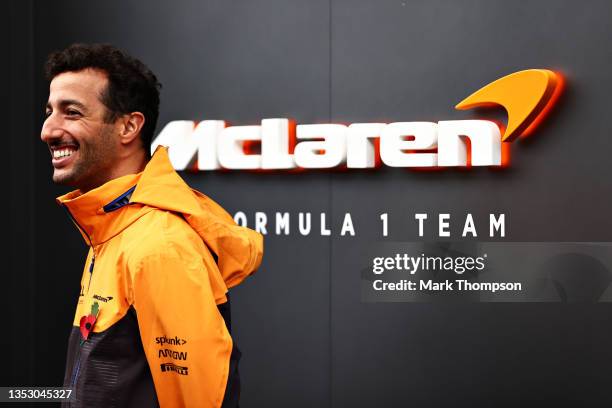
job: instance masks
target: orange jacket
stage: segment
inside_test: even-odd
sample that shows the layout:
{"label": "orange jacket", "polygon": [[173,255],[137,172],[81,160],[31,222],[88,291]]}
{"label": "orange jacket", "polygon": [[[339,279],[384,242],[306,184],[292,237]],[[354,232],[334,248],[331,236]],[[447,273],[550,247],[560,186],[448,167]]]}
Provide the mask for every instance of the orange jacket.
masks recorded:
{"label": "orange jacket", "polygon": [[92,406],[113,401],[122,406],[155,404],[155,399],[163,407],[221,407],[227,387],[233,344],[229,331],[218,307],[227,301],[226,290],[240,283],[257,269],[262,259],[263,237],[250,229],[237,226],[230,215],[208,197],[188,187],[172,167],[165,148],[158,148],[142,173],[120,177],[84,194],[74,191],[56,199],[68,211],[90,247],[81,282],[81,289],[68,351],[65,385],[73,387],[77,398],[75,405]]}

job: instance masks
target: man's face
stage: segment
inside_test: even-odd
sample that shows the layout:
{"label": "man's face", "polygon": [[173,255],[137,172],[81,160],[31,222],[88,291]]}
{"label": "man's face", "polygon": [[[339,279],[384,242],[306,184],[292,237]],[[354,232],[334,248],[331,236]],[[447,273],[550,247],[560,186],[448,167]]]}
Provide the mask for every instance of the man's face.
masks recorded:
{"label": "man's face", "polygon": [[87,69],[77,72],[67,72],[58,75],[51,80],[49,97],[46,108],[46,119],[41,130],[41,139],[48,145],[52,157],[51,161],[54,168],[53,182],[78,188],[86,191],[105,183],[108,179],[117,160],[117,153],[119,145],[118,131],[115,123],[106,123],[107,109],[101,101],[102,95],[108,84],[106,74],[98,70]]}

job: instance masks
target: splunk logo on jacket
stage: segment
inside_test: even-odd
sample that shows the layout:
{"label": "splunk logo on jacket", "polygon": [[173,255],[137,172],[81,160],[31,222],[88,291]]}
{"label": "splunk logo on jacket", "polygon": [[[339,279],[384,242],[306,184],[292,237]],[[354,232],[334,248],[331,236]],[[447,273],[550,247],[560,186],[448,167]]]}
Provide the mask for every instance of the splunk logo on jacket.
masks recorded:
{"label": "splunk logo on jacket", "polygon": [[433,122],[420,121],[416,122],[334,124],[296,124],[288,119],[263,119],[260,125],[246,126],[227,126],[223,120],[205,120],[198,123],[182,120],[169,122],[162,130],[152,144],[152,152],[159,144],[169,146],[169,155],[175,169],[211,170],[228,169],[271,170],[351,168],[374,168],[383,164],[394,167],[434,168],[438,167],[506,166],[509,162],[509,144],[520,136],[529,135],[555,103],[562,90],[563,79],[558,73],[543,69],[531,69],[514,73],[499,79],[481,88],[456,105],[456,109],[464,110],[477,107],[500,106],[506,110],[508,118],[506,127],[487,120],[457,120]]}

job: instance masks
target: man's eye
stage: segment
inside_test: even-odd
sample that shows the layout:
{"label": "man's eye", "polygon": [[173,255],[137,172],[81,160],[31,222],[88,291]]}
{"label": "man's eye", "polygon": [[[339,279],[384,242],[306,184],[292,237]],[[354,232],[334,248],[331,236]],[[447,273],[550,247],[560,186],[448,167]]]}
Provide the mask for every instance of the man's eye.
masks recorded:
{"label": "man's eye", "polygon": [[45,114],[45,118],[47,118],[53,113],[50,111],[46,111]]}
{"label": "man's eye", "polygon": [[67,114],[70,116],[75,116],[80,115],[80,112],[79,112],[75,110],[67,110]]}

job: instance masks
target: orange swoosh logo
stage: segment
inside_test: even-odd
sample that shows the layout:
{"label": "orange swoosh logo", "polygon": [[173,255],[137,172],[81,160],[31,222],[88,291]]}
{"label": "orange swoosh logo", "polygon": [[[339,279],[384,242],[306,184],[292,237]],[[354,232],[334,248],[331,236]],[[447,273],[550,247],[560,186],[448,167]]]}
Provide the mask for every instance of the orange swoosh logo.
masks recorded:
{"label": "orange swoosh logo", "polygon": [[463,110],[494,105],[502,106],[506,110],[508,117],[507,127],[502,137],[502,141],[511,142],[521,135],[526,136],[537,126],[552,107],[558,98],[563,87],[563,79],[561,75],[550,70],[542,69],[530,69],[510,74],[491,83],[478,90],[456,105],[456,109]]}

